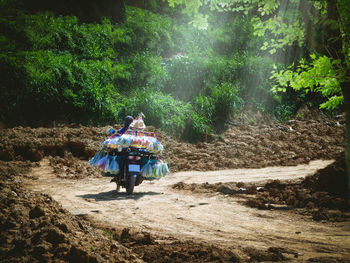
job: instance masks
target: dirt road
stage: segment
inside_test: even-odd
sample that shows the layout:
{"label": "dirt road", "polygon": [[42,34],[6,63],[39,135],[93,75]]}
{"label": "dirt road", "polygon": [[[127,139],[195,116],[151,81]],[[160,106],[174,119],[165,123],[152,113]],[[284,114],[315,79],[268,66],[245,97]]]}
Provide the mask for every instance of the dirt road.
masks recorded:
{"label": "dirt road", "polygon": [[81,180],[61,179],[56,177],[47,159],[43,159],[40,166],[32,170],[32,175],[39,179],[26,181],[26,186],[33,190],[49,194],[65,208],[76,215],[87,214],[112,226],[137,228],[151,233],[161,238],[172,237],[183,240],[196,240],[225,247],[235,248],[254,247],[258,248],[279,247],[298,253],[298,263],[311,257],[323,256],[350,259],[350,225],[346,223],[326,223],[314,222],[307,218],[287,211],[273,210],[257,210],[241,205],[239,197],[230,196],[194,193],[172,189],[171,186],[178,182],[191,183],[244,182],[258,182],[272,179],[291,180],[307,176],[328,165],[332,161],[313,161],[308,165],[301,165],[290,167],[272,167],[260,169],[244,169],[202,172],[183,172],[172,174],[157,181],[145,182],[135,188],[135,193],[129,197],[124,191],[117,193],[109,178],[88,178]]}

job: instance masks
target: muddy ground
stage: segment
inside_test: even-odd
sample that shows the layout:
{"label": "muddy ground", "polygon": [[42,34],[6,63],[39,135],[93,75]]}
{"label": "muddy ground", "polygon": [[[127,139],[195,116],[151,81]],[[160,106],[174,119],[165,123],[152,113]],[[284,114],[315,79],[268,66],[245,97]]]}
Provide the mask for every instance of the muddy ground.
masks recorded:
{"label": "muddy ground", "polygon": [[[108,182],[99,173],[87,164],[87,160],[98,150],[110,127],[88,127],[78,126],[34,129],[20,127],[0,130],[0,201],[1,205],[0,224],[1,231],[0,262],[65,262],[226,262],[271,261],[350,262],[350,243],[340,236],[349,235],[349,209],[345,201],[343,164],[341,157],[344,150],[344,117],[338,119],[310,121],[296,120],[283,124],[273,122],[254,125],[241,124],[231,125],[222,135],[214,135],[205,142],[194,144],[183,142],[154,129],[165,148],[163,159],[167,161],[174,177],[167,183],[164,177],[164,189],[159,181],[142,184],[130,201],[124,194],[116,199],[114,189],[104,190],[99,185],[107,186]],[[181,201],[183,196],[189,199],[189,209],[208,207],[211,202],[239,210],[258,227],[247,234],[241,229],[241,235],[234,235],[229,222],[224,221],[228,228],[224,233],[192,224],[199,231],[179,233],[187,223],[183,214],[177,216],[182,223],[175,223],[173,230],[156,223],[143,226],[141,220],[149,220],[149,216],[141,219],[137,217],[142,211],[138,205],[142,200],[152,203],[152,198],[167,194]],[[298,168],[285,178],[275,181],[263,181],[255,179],[249,182],[237,180],[231,175],[220,181],[220,172],[215,172],[206,182],[200,172],[242,168],[267,168],[260,177],[271,178],[273,173],[281,174],[284,168],[274,171],[270,166],[292,166],[320,159],[337,161],[329,166],[316,162],[317,166],[325,169],[314,176],[307,176],[316,171],[315,167]],[[305,237],[304,243],[292,236],[271,236],[259,231],[259,220],[253,220],[255,215],[269,223],[274,218],[296,221],[298,225],[318,229],[320,236],[330,235],[334,241],[327,248],[327,238],[319,240],[315,249],[306,245],[312,243],[312,239]],[[119,218],[127,217],[120,222],[104,220],[105,214],[99,212],[104,204],[102,200],[112,201],[111,206],[133,202],[134,206],[128,209],[131,214],[121,214]],[[79,185],[91,187],[90,195],[67,195],[68,189],[79,191]],[[82,201],[80,206],[63,207],[66,193],[68,204],[72,197]],[[179,171],[200,171],[187,176],[199,179],[197,181],[185,180]],[[162,205],[171,205],[176,199],[170,199]],[[86,206],[89,212],[79,213]],[[167,212],[167,207],[159,207],[161,211]],[[303,253],[303,246],[307,246],[307,252]],[[302,174],[299,169],[310,171]],[[192,212],[194,217],[200,215]]]}

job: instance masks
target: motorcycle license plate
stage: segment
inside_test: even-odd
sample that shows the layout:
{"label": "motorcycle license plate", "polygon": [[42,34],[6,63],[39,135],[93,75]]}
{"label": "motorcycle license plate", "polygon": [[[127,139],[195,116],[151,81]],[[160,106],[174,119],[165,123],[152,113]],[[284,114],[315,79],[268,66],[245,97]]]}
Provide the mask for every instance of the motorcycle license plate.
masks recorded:
{"label": "motorcycle license plate", "polygon": [[140,172],[140,165],[131,164],[127,167],[129,168],[129,172]]}

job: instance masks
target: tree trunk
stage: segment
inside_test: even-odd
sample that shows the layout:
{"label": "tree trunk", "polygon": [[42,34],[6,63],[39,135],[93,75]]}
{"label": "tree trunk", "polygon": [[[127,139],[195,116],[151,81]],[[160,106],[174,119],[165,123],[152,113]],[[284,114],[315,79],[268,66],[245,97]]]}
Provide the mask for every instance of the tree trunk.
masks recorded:
{"label": "tree trunk", "polygon": [[[350,81],[347,76],[350,76],[350,70],[347,65],[346,60],[344,53],[343,47],[344,45],[342,35],[339,27],[335,27],[328,23],[324,28],[327,34],[328,39],[325,46],[327,51],[326,55],[330,57],[331,60],[341,60],[341,70],[345,72],[344,76],[348,79],[344,80],[339,78],[339,82],[341,86],[344,102],[346,118],[346,125],[345,148],[346,172],[347,176],[348,186],[348,200],[350,203]],[[340,25],[340,17],[338,8],[337,4],[337,0],[327,0],[327,14],[328,20],[335,24]]]}
{"label": "tree trunk", "polygon": [[341,84],[344,101],[344,105],[346,117],[346,125],[345,146],[345,152],[346,168],[348,187],[348,200],[350,204],[350,84],[349,82],[345,82]]}

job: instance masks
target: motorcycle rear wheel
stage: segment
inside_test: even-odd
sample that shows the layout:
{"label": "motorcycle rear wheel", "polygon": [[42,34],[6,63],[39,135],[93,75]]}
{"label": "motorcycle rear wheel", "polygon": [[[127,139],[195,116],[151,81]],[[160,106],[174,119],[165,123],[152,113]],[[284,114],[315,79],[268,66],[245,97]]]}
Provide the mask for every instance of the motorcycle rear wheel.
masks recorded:
{"label": "motorcycle rear wheel", "polygon": [[126,183],[126,192],[128,195],[132,194],[134,189],[136,178],[136,176],[130,175],[129,175],[127,180]]}

